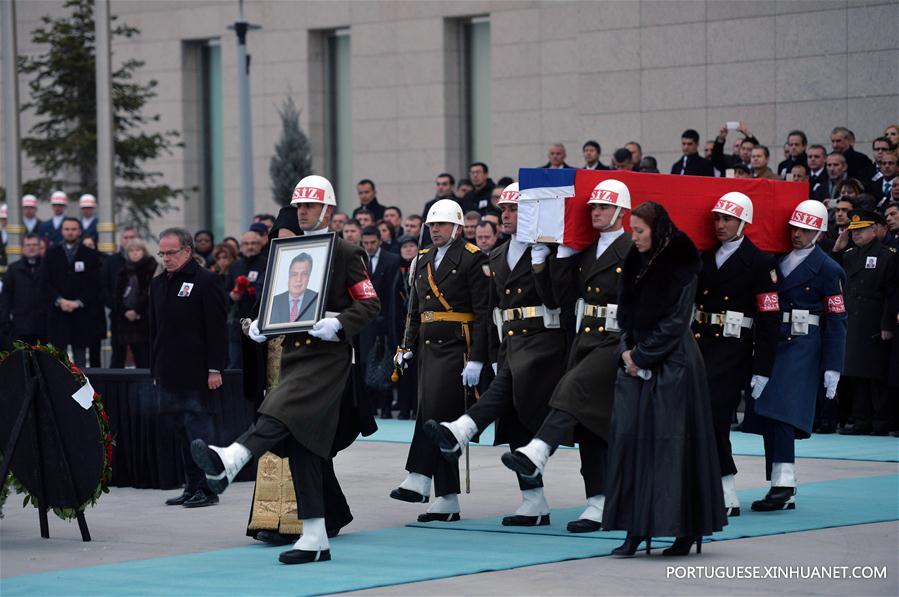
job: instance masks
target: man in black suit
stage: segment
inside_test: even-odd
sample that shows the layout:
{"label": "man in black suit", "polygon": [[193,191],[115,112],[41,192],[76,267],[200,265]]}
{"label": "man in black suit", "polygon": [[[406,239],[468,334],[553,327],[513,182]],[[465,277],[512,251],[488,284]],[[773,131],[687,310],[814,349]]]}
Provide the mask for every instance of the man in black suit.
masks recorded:
{"label": "man in black suit", "polygon": [[100,367],[100,340],[106,334],[105,319],[102,302],[101,257],[98,252],[81,244],[81,224],[78,219],[66,217],[60,226],[62,242],[47,251],[41,273],[42,292],[49,312],[47,326],[49,341],[62,350],[71,345],[75,364],[82,368],[87,365],[86,352],[90,348],[90,366]]}
{"label": "man in black suit", "polygon": [[541,167],[544,168],[553,169],[572,168],[565,161],[567,154],[565,147],[562,143],[552,143],[548,149],[548,162]]}
{"label": "man in black suit", "polygon": [[[459,203],[462,208],[464,213],[471,211],[477,211],[483,215],[486,213],[491,204],[490,202],[493,188],[495,184],[489,176],[488,166],[482,162],[474,162],[469,167],[469,176],[473,188],[465,194]],[[463,187],[461,180],[457,188]],[[429,211],[426,211],[423,214],[426,218]],[[452,197],[446,197],[445,198],[452,199]]]}
{"label": "man in black suit", "polygon": [[364,179],[359,181],[356,187],[360,205],[353,210],[352,217],[356,218],[359,211],[365,209],[371,212],[375,221],[382,219],[384,215],[385,207],[379,203],[375,183],[369,179]]}
{"label": "man in black suit", "polygon": [[[379,343],[389,358],[393,356],[392,349],[398,344],[396,323],[398,319],[395,291],[400,265],[400,257],[382,248],[378,228],[368,227],[362,231],[362,244],[368,256],[370,264],[369,268],[371,281],[375,291],[381,302],[381,309],[376,319],[363,329],[360,335],[361,359],[363,366],[367,368],[369,364],[369,354],[373,351],[377,352]],[[386,419],[392,418],[393,392],[369,386],[368,391],[374,394],[375,399],[371,401],[380,411],[380,417]]]}
{"label": "man in black suit", "polygon": [[7,336],[9,341],[22,340],[32,345],[46,340],[47,308],[41,297],[40,276],[42,259],[40,255],[40,239],[36,233],[27,233],[23,241],[22,257],[8,267],[3,279],[2,290],[0,290],[0,336]]}
{"label": "man in black suit", "polygon": [[899,173],[899,168],[897,168],[897,159],[899,159],[899,152],[895,151],[886,151],[882,154],[880,165],[879,178],[868,183],[869,193],[877,199],[876,209],[882,212],[891,200],[891,195],[893,183]]}
{"label": "man in black suit", "polygon": [[698,132],[692,129],[688,129],[683,132],[681,137],[683,157],[672,165],[670,173],[677,175],[715,176],[712,162],[702,157],[698,154],[700,138]]}
{"label": "man in black suit", "polygon": [[838,126],[833,129],[831,135],[831,143],[833,152],[842,154],[846,158],[848,177],[856,179],[860,181],[868,181],[874,176],[876,169],[873,163],[866,155],[854,150],[855,137],[853,132],[846,127]]}
{"label": "man in black suit", "polygon": [[315,318],[318,302],[318,293],[307,287],[313,267],[313,261],[311,256],[305,252],[299,254],[292,259],[289,266],[288,281],[288,290],[273,297],[272,312],[269,323],[281,323],[301,321]]}
{"label": "man in black suit", "polygon": [[582,151],[585,162],[583,169],[594,170],[608,170],[611,169],[600,161],[601,151],[601,147],[597,141],[589,140],[582,146]]}
{"label": "man in black suit", "polygon": [[808,168],[810,197],[815,196],[815,192],[820,193],[819,188],[827,182],[827,174],[826,165],[827,149],[822,145],[816,144],[809,147],[807,151],[807,160]]}
{"label": "man in black suit", "polygon": [[209,442],[214,441],[214,421],[211,409],[212,392],[222,385],[222,371],[226,366],[227,348],[226,337],[227,299],[216,274],[200,266],[193,257],[193,236],[182,228],[168,228],[159,235],[159,254],[163,260],[164,272],[152,280],[150,288],[150,369],[159,393],[161,412],[179,417],[176,433],[186,478],[185,490],[180,496],[167,500],[166,505],[181,505],[192,508],[216,504],[220,500],[209,488],[204,474],[190,456],[190,442],[197,437]]}
{"label": "man in black suit", "polygon": [[[136,226],[126,225],[120,228],[119,239],[119,248],[117,252],[107,257],[102,265],[103,301],[105,305],[110,311],[114,308],[116,280],[119,272],[125,265],[127,261],[126,248],[130,242],[139,238]],[[124,368],[127,355],[127,345],[113,342],[111,360],[109,364],[110,368]],[[110,317],[111,336],[116,339],[118,335],[116,318]]]}
{"label": "man in black suit", "polygon": [[778,164],[776,174],[782,179],[786,178],[786,174],[791,172],[793,165],[798,163],[807,164],[807,158],[806,152],[807,142],[807,136],[802,130],[793,130],[788,133],[787,143],[788,157]]}

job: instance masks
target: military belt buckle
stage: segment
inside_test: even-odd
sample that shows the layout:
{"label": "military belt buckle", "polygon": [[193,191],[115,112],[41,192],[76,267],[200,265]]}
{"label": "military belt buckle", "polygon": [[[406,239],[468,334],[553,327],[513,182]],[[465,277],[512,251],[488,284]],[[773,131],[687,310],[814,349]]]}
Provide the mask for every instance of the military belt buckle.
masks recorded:
{"label": "military belt buckle", "polygon": [[726,337],[740,338],[744,317],[743,312],[725,311],[724,315],[723,336]]}
{"label": "military belt buckle", "polygon": [[809,318],[810,312],[807,310],[793,309],[790,314],[791,322],[791,333],[794,335],[808,335]]}

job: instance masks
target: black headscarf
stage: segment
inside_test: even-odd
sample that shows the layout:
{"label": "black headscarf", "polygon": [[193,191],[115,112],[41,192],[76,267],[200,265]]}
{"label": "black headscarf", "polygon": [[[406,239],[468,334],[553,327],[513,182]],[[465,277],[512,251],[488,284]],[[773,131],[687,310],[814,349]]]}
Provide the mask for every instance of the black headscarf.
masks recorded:
{"label": "black headscarf", "polygon": [[[656,259],[668,246],[678,230],[663,206],[654,202],[648,202],[641,204],[640,208],[652,208],[653,217],[653,223],[651,227],[652,245],[650,252],[641,254],[642,267],[636,276],[635,282],[640,280],[651,266]],[[640,217],[638,213],[636,217]]]}

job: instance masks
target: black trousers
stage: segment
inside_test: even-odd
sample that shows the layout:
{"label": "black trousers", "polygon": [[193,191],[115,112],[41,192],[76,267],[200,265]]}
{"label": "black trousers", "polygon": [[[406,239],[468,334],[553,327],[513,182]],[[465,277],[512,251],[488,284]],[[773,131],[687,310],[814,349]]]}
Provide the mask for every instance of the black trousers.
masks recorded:
{"label": "black trousers", "polygon": [[136,368],[149,368],[149,342],[140,342],[142,343],[122,344],[112,344],[112,353],[109,368],[125,368],[128,348],[130,346],[134,359],[134,364]]}
{"label": "black trousers", "polygon": [[326,529],[339,529],[349,524],[353,517],[334,471],[332,459],[319,456],[313,453],[296,441],[285,424],[270,416],[262,414],[255,423],[235,441],[244,446],[257,458],[280,445],[288,458],[297,501],[299,519],[316,518],[325,518]]}
{"label": "black trousers", "polygon": [[595,434],[579,423],[577,419],[569,413],[552,408],[535,436],[549,445],[554,453],[560,444],[574,432],[574,439],[578,443],[581,461],[580,472],[584,482],[585,494],[587,498],[604,493],[604,482],[606,471],[608,444],[603,438]]}
{"label": "black trousers", "polygon": [[408,454],[405,468],[408,472],[420,474],[429,477],[433,477],[434,491],[435,496],[443,496],[460,493],[459,468],[458,462],[449,462],[443,458],[438,447],[433,444],[424,433],[422,417],[420,409],[416,417],[413,435]]}
{"label": "black trousers", "polygon": [[737,470],[732,454],[732,446],[730,440],[730,430],[735,411],[739,404],[741,397],[740,389],[726,388],[718,388],[717,392],[713,391],[710,397],[713,427],[715,436],[717,453],[722,476],[736,474]]}
{"label": "black trousers", "polygon": [[796,431],[794,427],[788,423],[765,417],[766,426],[763,435],[766,463],[766,479],[770,481],[772,463],[795,463],[795,443]]}
{"label": "black trousers", "polygon": [[207,402],[199,391],[179,391],[169,390],[158,386],[162,402],[170,406],[177,405],[177,410],[173,411],[166,408],[166,412],[174,412],[173,431],[179,450],[180,456],[185,473],[185,485],[187,493],[193,493],[198,490],[210,493],[206,480],[205,474],[196,464],[191,456],[190,445],[194,439],[201,439],[208,443],[214,442],[214,416],[206,407]]}
{"label": "black trousers", "polygon": [[[527,444],[535,436],[521,421],[514,407],[513,392],[513,382],[510,368],[507,364],[503,364],[490,384],[487,390],[473,406],[469,408],[466,412],[475,422],[480,433],[492,423],[501,418],[502,433],[508,441],[511,451]],[[539,480],[528,479],[517,475],[519,487],[522,491],[536,488],[543,487],[542,476]]]}
{"label": "black trousers", "polygon": [[71,345],[74,364],[80,368],[86,368],[88,355],[90,360],[90,368],[98,368],[102,367],[101,352],[101,340],[98,339],[86,345]]}
{"label": "black trousers", "polygon": [[871,426],[875,432],[885,433],[890,430],[890,407],[888,386],[885,381],[858,377],[848,377],[845,381],[851,397],[852,407],[852,415],[856,426],[866,427]]}

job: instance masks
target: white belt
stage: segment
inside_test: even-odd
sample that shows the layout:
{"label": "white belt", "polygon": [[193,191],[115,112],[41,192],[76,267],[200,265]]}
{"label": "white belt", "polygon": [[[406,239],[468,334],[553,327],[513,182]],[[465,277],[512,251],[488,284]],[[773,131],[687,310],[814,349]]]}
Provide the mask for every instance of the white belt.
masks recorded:
{"label": "white belt", "polygon": [[[753,325],[753,318],[744,316],[738,312],[713,313],[712,314],[697,310],[694,316],[696,323],[722,326],[728,323],[735,323],[739,322],[741,328],[751,329]],[[732,314],[728,319],[728,313]]]}
{"label": "white belt", "polygon": [[791,333],[794,335],[804,335],[808,334],[808,325],[820,326],[820,316],[812,314],[807,310],[794,309],[789,312],[782,312],[782,323],[791,323]]}

